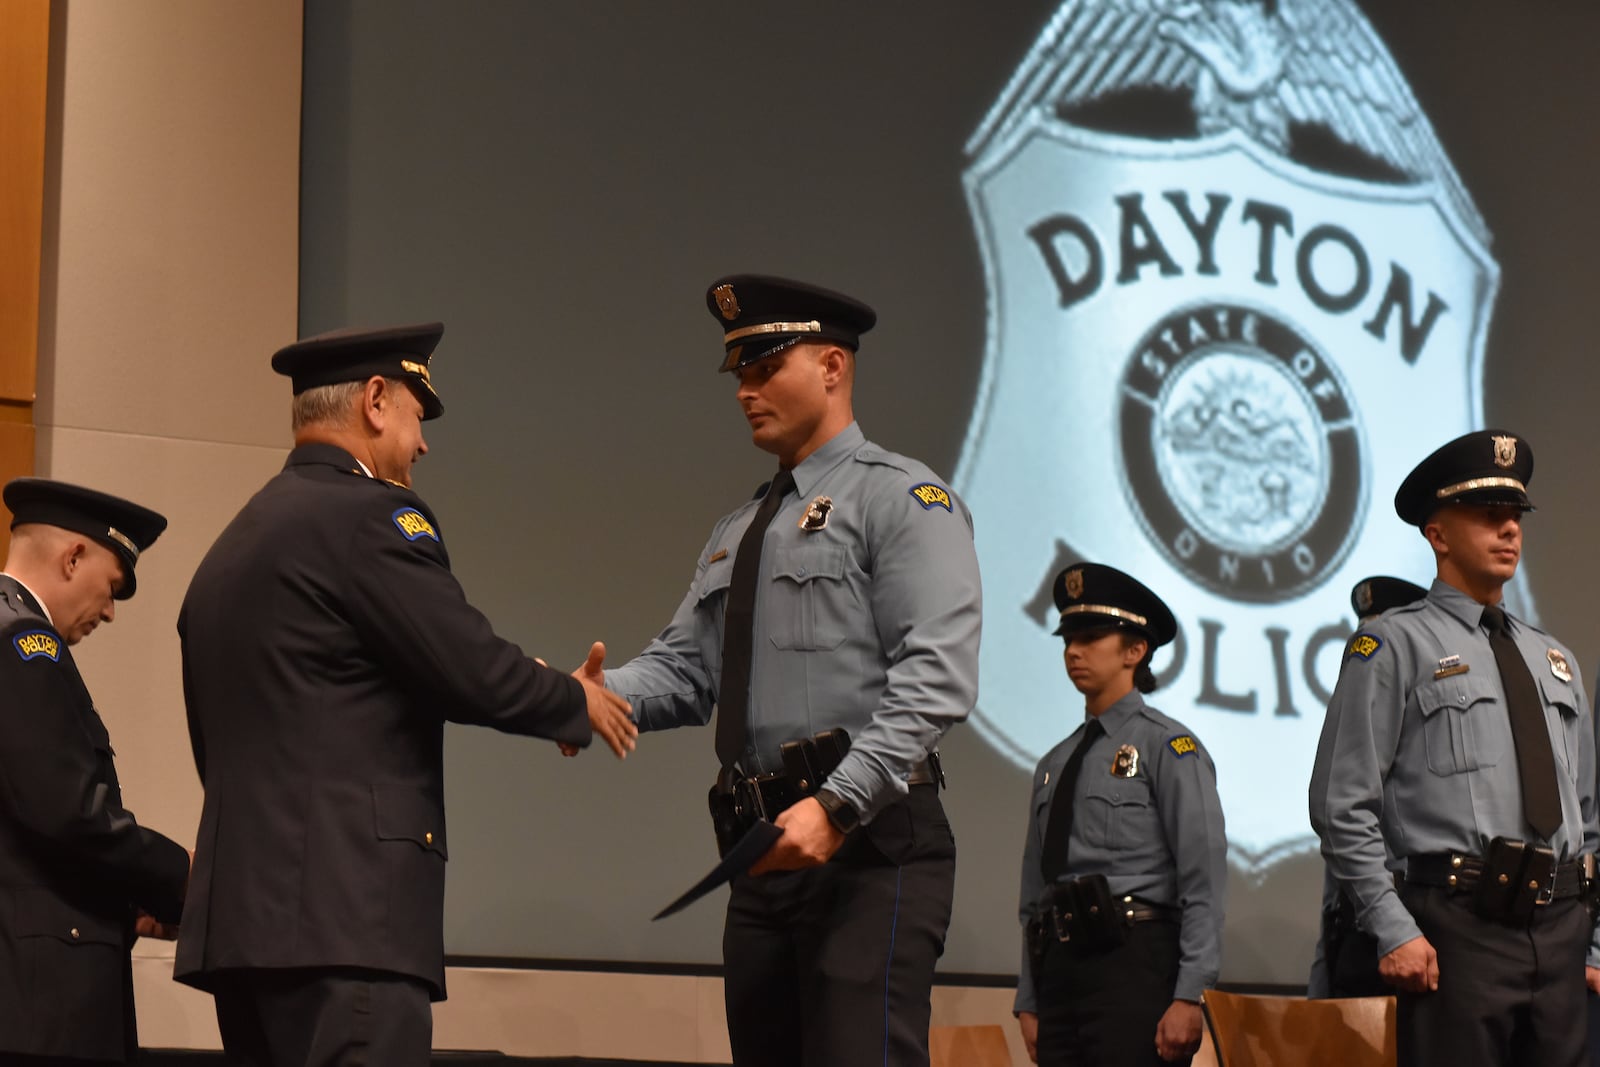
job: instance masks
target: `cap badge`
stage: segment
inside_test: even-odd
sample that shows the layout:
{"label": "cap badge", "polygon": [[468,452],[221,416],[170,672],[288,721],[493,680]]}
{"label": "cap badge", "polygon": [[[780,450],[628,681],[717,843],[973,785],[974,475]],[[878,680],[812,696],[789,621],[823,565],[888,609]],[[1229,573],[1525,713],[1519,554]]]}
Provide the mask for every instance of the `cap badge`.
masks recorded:
{"label": "cap badge", "polygon": [[807,532],[815,532],[824,529],[827,525],[829,515],[834,506],[831,498],[825,495],[819,495],[808,505],[798,524],[800,529]]}
{"label": "cap badge", "polygon": [[1081,598],[1083,591],[1083,571],[1076,568],[1066,572],[1064,579],[1065,589],[1068,596],[1074,599]]}
{"label": "cap badge", "polygon": [[739,304],[731,284],[723,284],[714,288],[713,294],[723,318],[730,321],[738,317],[740,310]]}
{"label": "cap badge", "polygon": [[1552,674],[1561,681],[1570,682],[1573,676],[1569,665],[1563,653],[1556,649],[1552,648],[1547,651],[1547,656]]}
{"label": "cap badge", "polygon": [[1511,468],[1515,462],[1516,456],[1517,437],[1512,436],[1501,436],[1497,435],[1493,437],[1494,449],[1494,461],[1500,468]]}
{"label": "cap badge", "polygon": [[1132,778],[1136,776],[1138,768],[1139,754],[1134,745],[1124,744],[1117,749],[1113,760],[1110,772],[1113,776],[1121,778]]}

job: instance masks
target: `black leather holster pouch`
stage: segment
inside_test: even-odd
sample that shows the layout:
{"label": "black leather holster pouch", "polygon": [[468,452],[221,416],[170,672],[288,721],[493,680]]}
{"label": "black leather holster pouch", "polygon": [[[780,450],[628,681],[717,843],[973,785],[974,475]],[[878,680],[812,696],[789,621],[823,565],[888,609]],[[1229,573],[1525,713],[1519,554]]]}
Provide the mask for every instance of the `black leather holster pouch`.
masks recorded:
{"label": "black leather holster pouch", "polygon": [[1498,837],[1490,842],[1473,896],[1473,910],[1482,918],[1510,925],[1527,926],[1538,903],[1549,903],[1554,887],[1556,861],[1552,850],[1530,845],[1526,842]]}
{"label": "black leather holster pouch", "polygon": [[753,825],[763,819],[773,822],[783,810],[816,792],[848,752],[850,742],[848,732],[839,727],[807,738],[786,742],[779,747],[783,771],[750,777],[740,774],[736,768],[724,768],[708,795],[708,805],[720,855],[725,856]]}
{"label": "black leather holster pouch", "polygon": [[1103,875],[1096,874],[1054,884],[1046,889],[1042,910],[1045,938],[1053,935],[1058,941],[1089,949],[1100,949],[1118,946],[1126,940],[1128,927]]}

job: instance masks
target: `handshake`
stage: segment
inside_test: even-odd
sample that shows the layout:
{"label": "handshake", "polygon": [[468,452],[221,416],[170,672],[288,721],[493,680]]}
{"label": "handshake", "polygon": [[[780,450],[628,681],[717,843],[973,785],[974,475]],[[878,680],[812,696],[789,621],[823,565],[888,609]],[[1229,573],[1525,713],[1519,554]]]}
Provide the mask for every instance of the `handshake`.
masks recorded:
{"label": "handshake", "polygon": [[[585,661],[572,675],[583,687],[587,703],[587,713],[593,732],[607,744],[620,760],[636,747],[638,730],[631,717],[631,706],[618,695],[605,689],[603,667],[606,646],[600,642],[594,642]],[[580,750],[575,746],[558,741],[558,747],[564,756],[574,757]]]}

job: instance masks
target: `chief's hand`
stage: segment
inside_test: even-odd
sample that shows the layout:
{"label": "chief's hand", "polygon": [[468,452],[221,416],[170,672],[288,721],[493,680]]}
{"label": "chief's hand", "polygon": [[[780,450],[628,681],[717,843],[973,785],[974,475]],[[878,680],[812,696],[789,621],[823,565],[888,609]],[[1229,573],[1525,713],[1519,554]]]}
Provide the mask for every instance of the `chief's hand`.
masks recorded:
{"label": "chief's hand", "polygon": [[1185,1000],[1174,1000],[1160,1019],[1155,1036],[1157,1054],[1164,1060],[1171,1061],[1193,1056],[1200,1048],[1203,1022],[1200,1004]]}
{"label": "chief's hand", "polygon": [[1038,1024],[1038,1017],[1036,1013],[1028,1012],[1019,1012],[1017,1016],[1026,1051],[1030,1061],[1034,1063],[1038,1063],[1037,1050]]}
{"label": "chief's hand", "polygon": [[134,929],[136,936],[171,941],[177,939],[179,932],[178,924],[163,924],[141,909],[136,916]]}
{"label": "chief's hand", "polygon": [[1388,983],[1400,989],[1412,992],[1429,992],[1437,990],[1439,978],[1438,958],[1435,951],[1425,937],[1419,936],[1404,943],[1379,959],[1379,975]]}
{"label": "chief's hand", "polygon": [[1586,984],[1589,990],[1594,993],[1600,994],[1600,969],[1592,966],[1586,966],[1585,971]]}
{"label": "chief's hand", "polygon": [[[638,730],[631,718],[631,707],[621,696],[604,689],[603,662],[606,648],[602,642],[594,642],[584,663],[572,674],[583,686],[587,700],[589,720],[595,734],[603,739],[619,759],[625,759],[628,752],[635,749]],[[569,753],[567,746],[562,748],[563,754],[576,755],[576,749]]]}
{"label": "chief's hand", "polygon": [[813,797],[807,797],[781,813],[774,822],[784,833],[749,871],[752,876],[772,871],[805,869],[826,863],[844,842],[845,835],[833,826],[821,804]]}

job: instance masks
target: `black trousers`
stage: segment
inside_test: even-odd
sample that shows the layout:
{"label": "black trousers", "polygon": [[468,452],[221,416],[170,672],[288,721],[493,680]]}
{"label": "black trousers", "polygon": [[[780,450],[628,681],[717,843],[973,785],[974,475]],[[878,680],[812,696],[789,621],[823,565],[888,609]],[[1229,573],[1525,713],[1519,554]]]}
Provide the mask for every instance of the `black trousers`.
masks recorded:
{"label": "black trousers", "polygon": [[1471,894],[1405,884],[1400,896],[1439,957],[1439,990],[1430,993],[1397,993],[1399,1067],[1584,1067],[1587,1061],[1585,958],[1592,926],[1586,906],[1574,899],[1537,908],[1529,927],[1513,927],[1481,918],[1471,910]]}
{"label": "black trousers", "polygon": [[1130,927],[1124,944],[1105,949],[1087,949],[1051,940],[1036,968],[1038,1015],[1037,1063],[1041,1067],[1168,1067],[1172,1061],[1186,1066],[1191,1060],[1163,1061],[1156,1051],[1156,1027],[1173,1000],[1180,958],[1178,924],[1174,922],[1143,922]]}
{"label": "black trousers", "polygon": [[415,978],[390,973],[337,968],[240,971],[228,976],[214,992],[219,1029],[229,1062],[242,1067],[429,1067],[433,1032],[429,987]]}
{"label": "black trousers", "polygon": [[953,835],[934,786],[911,786],[910,797],[882,811],[871,824],[854,831],[831,861],[819,868],[735,879],[727,912],[723,944],[726,1007],[734,1065],[744,1067],[927,1067],[931,983],[949,924],[953,894],[955,851]]}

